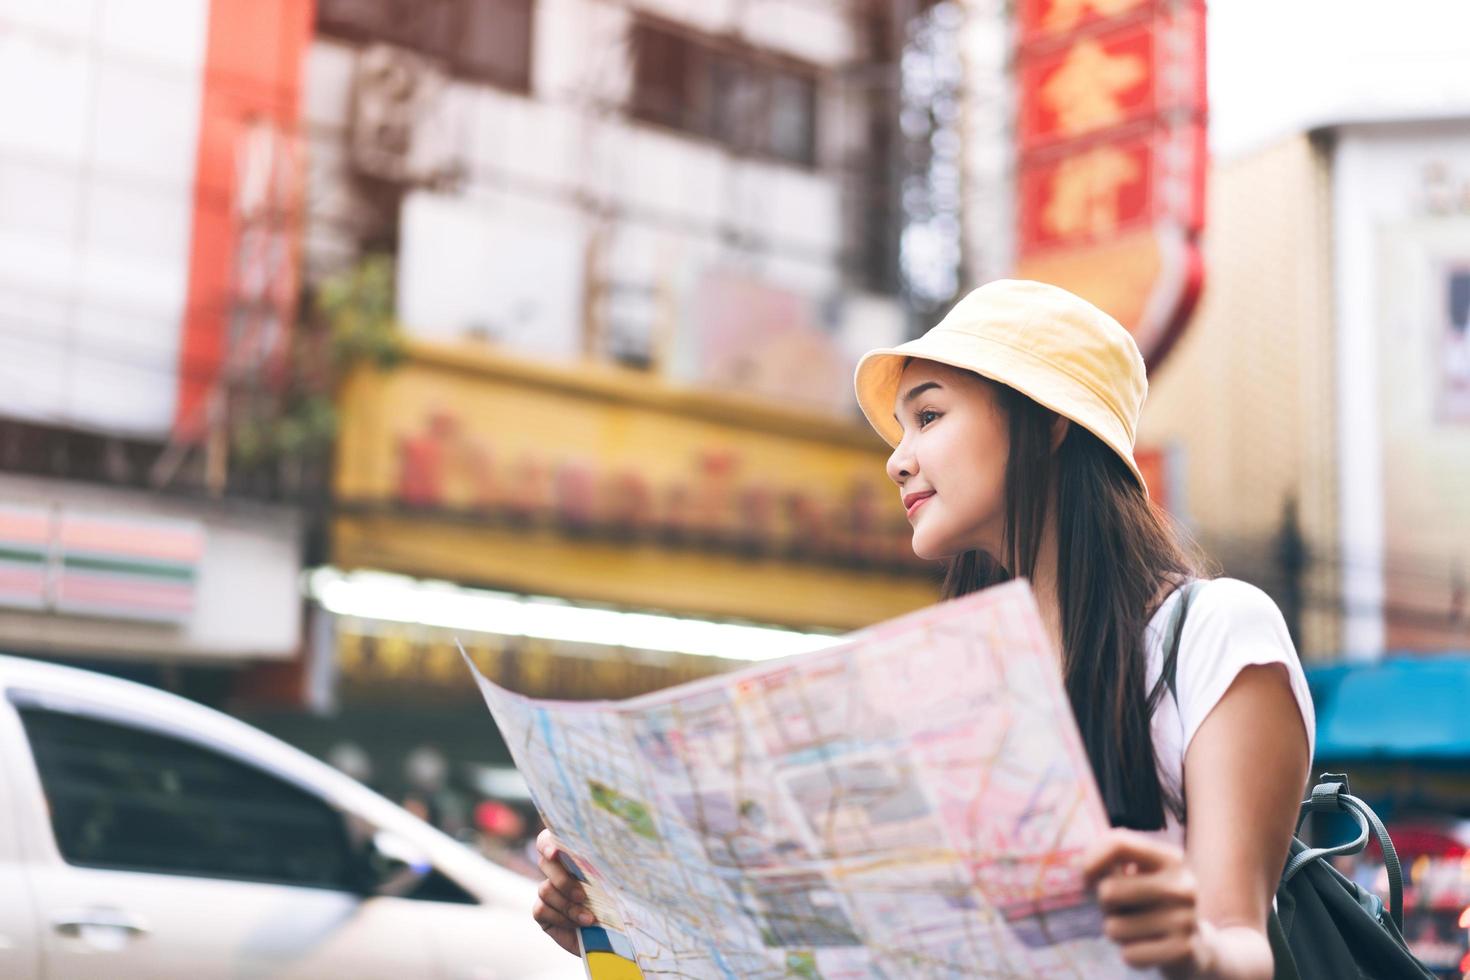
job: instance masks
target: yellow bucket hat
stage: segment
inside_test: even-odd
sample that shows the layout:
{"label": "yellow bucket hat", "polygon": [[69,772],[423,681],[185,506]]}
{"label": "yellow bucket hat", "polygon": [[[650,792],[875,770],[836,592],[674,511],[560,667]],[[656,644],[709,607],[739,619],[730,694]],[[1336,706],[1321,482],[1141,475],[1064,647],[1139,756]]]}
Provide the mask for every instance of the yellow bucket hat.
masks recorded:
{"label": "yellow bucket hat", "polygon": [[898,444],[903,432],[893,413],[903,366],[907,358],[920,358],[964,369],[1012,388],[1091,432],[1120,456],[1147,493],[1147,485],[1133,457],[1137,423],[1147,392],[1146,367],[1132,335],[1107,313],[1064,289],[1040,282],[1021,280],[997,280],[975,289],[957,303],[941,321],[922,336],[897,347],[871,350],[859,361],[855,375],[856,398],[867,420],[892,447]]}

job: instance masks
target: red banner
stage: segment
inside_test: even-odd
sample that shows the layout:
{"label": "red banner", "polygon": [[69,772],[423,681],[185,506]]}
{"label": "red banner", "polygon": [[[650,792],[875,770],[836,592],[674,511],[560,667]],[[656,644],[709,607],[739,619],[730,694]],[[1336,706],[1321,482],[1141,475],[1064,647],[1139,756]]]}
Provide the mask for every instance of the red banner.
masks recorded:
{"label": "red banner", "polygon": [[175,437],[189,441],[203,437],[219,412],[216,404],[228,387],[226,375],[246,362],[265,363],[283,352],[297,298],[297,253],[300,163],[295,144],[306,54],[312,36],[313,0],[210,0],[206,54],[203,70],[191,240],[189,285],[180,356],[180,390],[175,416]]}
{"label": "red banner", "polygon": [[1067,148],[1057,154],[1038,154],[1019,176],[1019,245],[1024,256],[1070,245],[1097,245],[1167,219],[1193,234],[1203,226],[1204,169],[1189,165],[1205,153],[1205,128],[1194,123],[1175,129],[1144,130],[1094,145]]}
{"label": "red banner", "polygon": [[1204,221],[1204,180],[1207,167],[1204,6],[1199,0],[1025,0],[1019,5],[1019,112],[1018,274],[1062,285],[1101,305],[1131,329],[1151,367],[1159,362],[1182,330],[1198,296],[1203,274],[1196,241]]}
{"label": "red banner", "polygon": [[1150,20],[1131,19],[1104,27],[1070,44],[1041,43],[1020,67],[1019,137],[1023,153],[1060,141],[1082,137],[1104,130],[1147,127],[1154,119],[1175,114],[1190,120],[1205,100],[1204,58],[1197,46],[1203,42],[1203,32],[1195,18],[1204,16],[1201,8],[1193,7]]}

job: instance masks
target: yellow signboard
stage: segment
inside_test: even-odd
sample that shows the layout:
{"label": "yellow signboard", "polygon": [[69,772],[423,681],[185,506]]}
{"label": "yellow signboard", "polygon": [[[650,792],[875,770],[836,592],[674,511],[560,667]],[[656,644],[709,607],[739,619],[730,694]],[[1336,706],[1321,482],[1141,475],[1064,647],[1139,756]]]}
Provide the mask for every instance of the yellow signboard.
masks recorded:
{"label": "yellow signboard", "polygon": [[615,656],[589,645],[396,623],[372,622],[345,616],[336,623],[336,667],[348,696],[402,699],[407,688],[419,696],[438,692],[445,701],[480,697],[472,685],[465,685],[466,672],[458,643],[482,674],[504,687],[529,696],[568,699],[618,699],[630,697],[745,665],[714,657],[642,651],[621,651]]}
{"label": "yellow signboard", "polygon": [[404,364],[387,372],[362,370],[344,391],[336,486],[339,505],[333,528],[333,563],[346,568],[369,567],[513,590],[673,611],[805,626],[856,627],[933,602],[938,569],[914,558],[897,492],[882,472],[887,449],[865,426],[756,400],[675,388],[647,376],[605,367],[556,367],[474,349],[414,343]]}

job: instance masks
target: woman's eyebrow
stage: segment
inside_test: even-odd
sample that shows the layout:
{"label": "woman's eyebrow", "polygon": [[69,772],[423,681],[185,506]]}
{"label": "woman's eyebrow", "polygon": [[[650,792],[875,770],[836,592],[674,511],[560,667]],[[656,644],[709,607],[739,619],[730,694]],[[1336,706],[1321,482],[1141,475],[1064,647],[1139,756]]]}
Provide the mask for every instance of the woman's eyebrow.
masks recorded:
{"label": "woman's eyebrow", "polygon": [[916,398],[920,394],[928,390],[942,387],[937,381],[928,381],[919,384],[910,389],[902,398],[902,402],[906,405]]}
{"label": "woman's eyebrow", "polygon": [[[937,381],[928,381],[919,384],[910,389],[901,399],[902,403],[906,406],[919,395],[928,390],[933,389],[938,389],[942,387]],[[895,412],[894,419],[898,422],[898,417]]]}

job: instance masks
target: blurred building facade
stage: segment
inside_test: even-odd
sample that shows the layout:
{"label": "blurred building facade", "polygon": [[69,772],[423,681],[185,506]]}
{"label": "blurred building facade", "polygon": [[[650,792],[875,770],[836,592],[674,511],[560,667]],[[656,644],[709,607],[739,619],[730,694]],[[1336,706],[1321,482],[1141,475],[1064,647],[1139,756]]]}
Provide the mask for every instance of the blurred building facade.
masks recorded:
{"label": "blurred building facade", "polygon": [[[883,447],[855,420],[847,386],[856,355],[927,324],[969,277],[997,274],[1005,265],[1005,11],[994,3],[609,3],[548,0],[322,3],[202,0],[134,17],[102,1],[6,14],[7,71],[48,98],[8,103],[4,141],[5,394],[6,543],[16,566],[5,597],[12,648],[61,656],[240,664],[262,659],[296,662],[283,673],[251,671],[239,688],[255,698],[299,698],[303,626],[293,589],[304,558],[640,608],[822,629],[850,628],[929,601],[933,574],[908,557],[882,478]],[[332,552],[317,547],[326,467],[286,386],[303,357],[298,296],[380,252],[392,257],[393,316],[407,338],[404,362],[391,374],[365,373],[341,392],[343,453]],[[530,397],[549,429],[503,425]],[[638,665],[635,688],[678,678]]]}
{"label": "blurred building facade", "polygon": [[7,5],[0,13],[0,71],[13,95],[0,106],[0,499],[0,645],[12,651],[150,670],[160,664],[231,671],[251,662],[294,658],[300,650],[301,489],[270,469],[242,467],[231,447],[232,428],[269,402],[270,379],[288,346],[296,300],[292,160],[302,55],[310,28],[308,2],[196,1],[155,7],[105,3]]}
{"label": "blurred building facade", "polygon": [[[1346,121],[1290,137],[1214,167],[1205,250],[1209,278],[1200,311],[1174,353],[1153,379],[1140,438],[1162,452],[1174,509],[1226,572],[1266,587],[1282,606],[1306,661],[1317,714],[1317,771],[1343,771],[1386,821],[1405,858],[1409,941],[1424,961],[1452,971],[1465,954],[1464,817],[1470,813],[1470,734],[1463,708],[1470,685],[1470,629],[1464,572],[1470,553],[1470,419],[1467,415],[1467,323],[1470,319],[1470,172],[1462,165],[1470,148],[1470,119]],[[1380,866],[1369,860],[1360,871],[1373,886]],[[1328,838],[1352,831],[1319,827]]]}
{"label": "blurred building facade", "polygon": [[396,311],[407,333],[426,339],[483,342],[544,361],[619,363],[677,383],[754,394],[832,414],[851,414],[847,369],[862,350],[903,337],[955,296],[964,279],[1006,268],[1006,22],[999,4],[912,0],[855,4],[804,0],[609,3],[599,0],[437,0],[427,3],[325,1],[319,6],[304,115],[310,162],[307,278],[317,279],[371,250],[386,250],[397,257]]}
{"label": "blurred building facade", "polygon": [[1470,649],[1470,597],[1466,597],[1470,561],[1470,166],[1470,117],[1457,119],[1352,122],[1328,129],[1334,169],[1334,294],[1338,331],[1341,534],[1347,608],[1344,649],[1351,656],[1377,651]]}
{"label": "blurred building facade", "polygon": [[1206,243],[1210,283],[1200,310],[1179,348],[1154,379],[1140,437],[1170,455],[1174,507],[1225,567],[1260,582],[1282,600],[1308,658],[1376,659],[1389,651],[1463,651],[1470,642],[1465,594],[1470,518],[1470,431],[1464,411],[1465,253],[1470,246],[1462,175],[1455,168],[1470,131],[1467,120],[1348,122],[1292,137],[1214,168]]}
{"label": "blurred building facade", "polygon": [[[142,11],[99,0],[69,6],[25,5],[0,12],[0,75],[47,98],[0,104],[0,635],[6,649],[72,659],[227,667],[233,689],[258,705],[329,707],[384,753],[412,728],[441,743],[487,737],[452,640],[461,638],[480,667],[530,694],[628,695],[729,665],[624,646],[405,622],[364,611],[304,618],[296,580],[304,564],[395,575],[414,588],[474,588],[600,607],[827,632],[853,628],[933,601],[936,571],[915,562],[881,466],[887,449],[856,419],[848,388],[854,358],[924,328],[965,287],[1012,270],[1015,191],[1010,11],[998,2],[767,0],[194,0]],[[1157,496],[1225,567],[1275,595],[1310,661],[1463,650],[1470,641],[1469,196],[1470,122],[1444,118],[1327,125],[1213,166],[1205,234],[1206,293],[1190,327],[1154,377],[1138,452]],[[324,297],[344,280],[375,283],[333,314],[393,324],[392,367],[360,367],[302,400],[288,393]],[[313,420],[324,395],[339,419],[334,459]],[[322,730],[279,718],[306,745]]]}
{"label": "blurred building facade", "polygon": [[[1338,546],[1335,556],[1342,580],[1342,654],[1348,665],[1314,677],[1314,698],[1319,706],[1319,758],[1352,767],[1356,790],[1369,796],[1398,824],[1416,820],[1441,828],[1451,815],[1470,816],[1470,735],[1463,708],[1470,685],[1470,612],[1467,608],[1466,570],[1470,557],[1470,223],[1470,117],[1351,121],[1323,128],[1317,136],[1330,163],[1334,233],[1332,253],[1337,414]],[[1465,907],[1470,901],[1459,841],[1427,849],[1411,868],[1411,901],[1420,909]],[[1465,948],[1463,924],[1447,934]]]}
{"label": "blurred building facade", "polygon": [[[882,470],[887,449],[859,420],[849,394],[852,366],[865,349],[899,342],[933,319],[972,276],[999,274],[1006,260],[1006,21],[1001,4],[539,0],[441,0],[412,3],[319,1],[308,55],[301,116],[306,179],[302,264],[307,290],[321,292],[377,255],[390,257],[400,352],[390,370],[359,369],[339,391],[340,431],[325,561],[341,573],[336,594],[376,572],[410,588],[474,589],[697,619],[826,631],[852,629],[932,602],[938,570],[912,558],[902,513]],[[457,758],[491,741],[453,640],[459,639],[482,670],[520,691],[547,696],[625,696],[730,666],[729,660],[521,635],[492,621],[452,629],[337,608],[320,593],[307,657],[294,670],[253,687],[258,701],[324,707],[363,744],[428,737]],[[327,727],[281,714],[268,724],[321,751]]]}
{"label": "blurred building facade", "polygon": [[[260,715],[283,708],[273,727],[326,754],[299,708],[331,706],[383,751],[405,743],[404,730],[463,744],[464,676],[446,630],[361,617],[301,616],[300,570],[321,563],[634,610],[829,631],[856,627],[931,601],[935,571],[913,560],[881,469],[886,451],[850,406],[850,368],[863,349],[898,342],[935,317],[968,279],[998,275],[1007,263],[1006,20],[999,2],[602,2],[598,0],[189,0],[147,12],[95,0],[60,8],[34,4],[0,13],[1,66],[15,89],[46,93],[0,108],[0,317],[0,451],[4,473],[0,639],[7,648],[115,670]],[[535,694],[627,695],[727,666],[717,659],[498,634],[493,623],[464,637],[481,667]],[[362,318],[398,328],[390,371],[361,370],[341,385],[322,353],[362,341],[340,324]],[[381,721],[383,700],[401,702],[405,728]],[[338,459],[323,449],[340,417]]]}
{"label": "blurred building facade", "polygon": [[1336,465],[1337,453],[1331,251],[1332,227],[1328,162],[1320,144],[1302,134],[1241,158],[1215,162],[1209,184],[1208,221],[1203,242],[1207,278],[1200,306],[1168,360],[1152,375],[1139,440],[1160,453],[1170,509],[1226,573],[1249,580],[1270,592],[1284,611],[1306,658],[1335,656],[1341,638],[1340,579],[1333,561],[1306,564],[1291,549],[1311,548],[1319,557],[1335,553],[1338,526]]}

